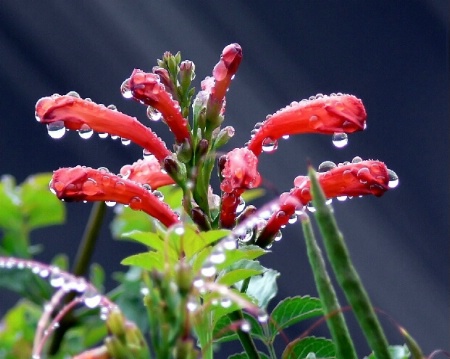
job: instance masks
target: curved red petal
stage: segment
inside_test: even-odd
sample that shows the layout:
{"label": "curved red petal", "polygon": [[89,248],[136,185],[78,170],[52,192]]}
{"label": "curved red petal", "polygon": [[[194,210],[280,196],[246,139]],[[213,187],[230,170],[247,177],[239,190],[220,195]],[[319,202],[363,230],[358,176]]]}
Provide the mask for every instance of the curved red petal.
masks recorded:
{"label": "curved red petal", "polygon": [[73,130],[80,130],[84,126],[100,133],[107,133],[127,139],[139,145],[155,155],[161,161],[171,153],[160,138],[147,127],[143,125],[135,118],[129,116],[117,111],[84,99],[68,95],[54,96],[41,98],[36,104],[36,115],[41,123],[48,124],[59,121],[63,121],[66,128]]}
{"label": "curved red petal", "polygon": [[258,156],[262,151],[263,141],[267,139],[274,141],[283,136],[304,133],[331,134],[338,132],[350,133],[364,129],[367,115],[361,100],[352,95],[342,94],[333,94],[329,96],[318,95],[311,99],[298,102],[294,102],[290,105],[269,116],[256,131],[249,143],[248,148]]}
{"label": "curved red petal", "polygon": [[172,95],[165,90],[165,86],[161,83],[158,75],[151,73],[147,73],[135,68],[130,77],[129,84],[129,88],[134,98],[147,105],[151,106],[159,111],[163,116],[166,123],[174,134],[175,138],[178,143],[183,143],[185,139],[190,139],[190,135],[188,121],[182,116],[180,107],[177,101],[173,100]]}
{"label": "curved red petal", "polygon": [[143,184],[148,184],[152,189],[156,189],[163,186],[175,183],[173,179],[165,172],[162,171],[161,166],[159,162],[155,156],[149,156],[144,159],[140,159],[131,165],[126,165],[121,168],[120,173],[122,176],[130,180]]}
{"label": "curved red petal", "polygon": [[[356,163],[350,163],[346,165],[342,165],[323,173],[317,173],[318,179],[327,198],[332,198],[342,196],[355,196],[368,195],[381,196],[388,190],[389,176],[387,167],[383,162],[372,160],[369,160]],[[298,176],[294,182],[295,186],[290,192],[280,196],[279,208],[271,217],[259,237],[258,241],[268,244],[282,226],[287,224],[289,219],[295,212],[295,210],[303,207],[311,201],[310,182],[308,176]]]}
{"label": "curved red petal", "polygon": [[94,169],[87,167],[78,166],[71,168],[62,168],[54,172],[50,186],[59,199],[63,199],[67,201],[109,201],[128,205],[135,210],[141,210],[153,217],[157,219],[167,227],[179,222],[178,216],[164,203],[149,191],[137,183],[128,179],[123,178],[101,169]]}

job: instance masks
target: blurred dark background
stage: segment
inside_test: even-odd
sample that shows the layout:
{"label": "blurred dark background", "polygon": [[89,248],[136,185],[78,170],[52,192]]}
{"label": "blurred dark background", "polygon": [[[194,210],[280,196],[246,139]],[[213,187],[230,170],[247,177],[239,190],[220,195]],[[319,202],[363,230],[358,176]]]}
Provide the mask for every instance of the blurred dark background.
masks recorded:
{"label": "blurred dark background", "polygon": [[[335,204],[335,212],[357,267],[375,305],[388,313],[417,339],[426,353],[438,348],[449,348],[449,176],[449,151],[448,2],[436,0],[399,2],[385,1],[260,1],[256,2],[218,1],[27,1],[2,0],[0,7],[0,174],[13,174],[20,183],[30,174],[74,165],[105,166],[116,173],[123,164],[134,162],[142,153],[137,146],[122,146],[120,142],[95,138],[86,141],[69,132],[62,140],[52,140],[34,118],[34,105],[40,97],[75,90],[99,103],[114,104],[123,112],[136,116],[148,125],[144,107],[121,97],[119,86],[135,67],[150,70],[164,51],[181,52],[184,58],[196,63],[196,86],[210,73],[225,45],[237,41],[243,48],[244,60],[227,97],[226,124],[234,126],[238,132],[227,148],[242,146],[248,139],[254,123],[291,102],[319,93],[346,92],[362,98],[368,113],[367,131],[349,136],[349,145],[337,150],[327,136],[298,136],[282,142],[274,154],[261,156],[261,175],[280,192],[290,189],[295,176],[305,173],[308,158],[317,167],[324,159],[339,162],[352,159],[355,155],[382,160],[399,175],[401,185],[381,198],[363,198]],[[264,264],[281,272],[279,298],[300,294],[315,294],[299,225],[286,229],[283,238],[264,259]],[[68,204],[67,225],[33,232],[33,243],[44,243],[46,250],[39,258],[48,261],[61,250],[73,257],[91,205]],[[106,224],[93,259],[112,271],[120,269],[119,260],[140,248],[129,243],[112,241]],[[392,343],[403,343],[401,338],[386,317],[381,318]],[[151,125],[169,144],[172,137],[162,123]],[[9,294],[1,293],[0,314],[12,303]],[[364,341],[354,329],[361,349],[366,352]],[[307,327],[286,333],[292,339]],[[328,335],[323,325],[315,334]],[[269,190],[267,200],[276,195]]]}

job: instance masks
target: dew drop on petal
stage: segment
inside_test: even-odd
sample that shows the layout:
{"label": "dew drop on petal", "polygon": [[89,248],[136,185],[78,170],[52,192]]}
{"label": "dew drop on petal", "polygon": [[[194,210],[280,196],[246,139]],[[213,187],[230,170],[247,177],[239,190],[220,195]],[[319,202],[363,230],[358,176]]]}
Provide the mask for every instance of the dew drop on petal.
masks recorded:
{"label": "dew drop on petal", "polygon": [[107,133],[98,133],[99,138],[103,139],[107,138],[109,134]]}
{"label": "dew drop on petal", "polygon": [[346,196],[339,196],[338,195],[337,200],[342,202],[347,200],[348,197]]}
{"label": "dew drop on petal", "polygon": [[121,143],[124,145],[130,145],[131,141],[131,140],[125,138],[121,138]]}
{"label": "dew drop on petal", "polygon": [[240,330],[244,332],[250,332],[251,328],[251,324],[248,321],[244,320],[240,325]]}
{"label": "dew drop on petal", "polygon": [[195,278],[193,282],[193,286],[198,289],[201,289],[204,285],[205,283],[203,278],[199,277]]}
{"label": "dew drop on petal", "polygon": [[235,238],[231,236],[229,236],[227,237],[221,241],[221,244],[225,250],[233,250],[237,248],[237,242]]}
{"label": "dew drop on petal", "polygon": [[95,308],[100,304],[101,300],[101,296],[98,292],[91,288],[90,288],[85,291],[83,300],[85,305],[89,308]]}
{"label": "dew drop on petal", "polygon": [[295,213],[291,215],[288,221],[289,224],[293,224],[296,223],[298,218],[296,214]]}
{"label": "dew drop on petal", "polygon": [[355,156],[352,160],[351,162],[354,163],[359,163],[363,161],[361,157],[359,156]]}
{"label": "dew drop on petal", "polygon": [[84,123],[78,131],[79,136],[83,139],[88,139],[92,137],[94,131],[87,125],[85,124]]}
{"label": "dew drop on petal", "polygon": [[143,149],[143,158],[146,159],[150,158],[152,155],[152,153],[146,149]]}
{"label": "dew drop on petal", "polygon": [[252,239],[253,235],[253,229],[251,228],[247,228],[244,234],[238,236],[239,241],[243,242],[244,243],[248,242]]}
{"label": "dew drop on petal", "polygon": [[389,169],[388,170],[389,179],[388,186],[389,188],[393,188],[397,187],[399,183],[399,179],[397,175],[393,170]]}
{"label": "dew drop on petal", "polygon": [[334,162],[330,161],[325,161],[321,163],[318,168],[318,172],[326,172],[331,170],[332,169],[336,168],[337,166]]}
{"label": "dew drop on petal", "polygon": [[114,207],[116,204],[116,202],[114,201],[105,201],[105,204],[109,207]]}
{"label": "dew drop on petal", "polygon": [[314,213],[316,210],[312,203],[313,202],[309,202],[306,207],[307,208],[309,212]]}
{"label": "dew drop on petal", "polygon": [[267,153],[271,153],[275,151],[278,148],[278,144],[277,140],[273,140],[272,138],[268,137],[269,138],[265,138],[262,142],[262,150]]}
{"label": "dew drop on petal", "polygon": [[338,148],[342,148],[346,146],[348,143],[348,137],[346,133],[341,132],[339,133],[334,133],[332,137],[332,142],[334,146]]}
{"label": "dew drop on petal", "polygon": [[148,106],[147,109],[146,113],[148,118],[152,121],[154,121],[156,122],[161,120],[162,118],[162,114],[151,106]]}
{"label": "dew drop on petal", "polygon": [[121,93],[124,98],[129,99],[133,97],[133,95],[130,89],[130,88],[129,84],[130,80],[129,78],[124,81],[123,82],[120,89]]}
{"label": "dew drop on petal", "polygon": [[47,278],[49,276],[50,272],[47,268],[44,268],[39,271],[39,276],[42,278]]}
{"label": "dew drop on petal", "polygon": [[64,123],[64,121],[57,121],[47,124],[47,130],[50,137],[54,139],[59,139],[63,137],[66,131]]}
{"label": "dew drop on petal", "polygon": [[85,195],[90,196],[97,194],[98,190],[97,188],[97,184],[95,180],[91,178],[89,178],[83,183],[82,188],[82,190]]}
{"label": "dew drop on petal", "polygon": [[242,212],[245,207],[245,201],[241,196],[240,198],[239,203],[237,207],[236,208],[236,213],[238,213]]}
{"label": "dew drop on petal", "polygon": [[280,231],[278,231],[275,236],[274,239],[274,241],[280,241],[282,238],[282,232]]}
{"label": "dew drop on petal", "polygon": [[161,191],[155,190],[151,193],[161,201],[165,200],[164,199],[164,195]]}
{"label": "dew drop on petal", "polygon": [[136,197],[131,198],[129,205],[130,208],[135,210],[139,209],[141,202],[142,204],[142,199],[140,197],[134,196]]}

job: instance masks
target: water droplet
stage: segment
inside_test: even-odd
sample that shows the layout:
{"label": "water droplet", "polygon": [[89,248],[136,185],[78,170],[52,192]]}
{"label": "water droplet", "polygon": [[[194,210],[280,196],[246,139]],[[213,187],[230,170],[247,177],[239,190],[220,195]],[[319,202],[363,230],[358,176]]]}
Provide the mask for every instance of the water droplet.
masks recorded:
{"label": "water droplet", "polygon": [[66,131],[64,124],[64,121],[57,121],[47,124],[47,130],[50,137],[54,139],[59,139],[63,137]]}
{"label": "water droplet", "polygon": [[115,111],[117,111],[117,107],[113,104],[111,104],[107,106],[107,109]]}
{"label": "water droplet", "polygon": [[70,91],[65,95],[75,97],[77,98],[80,98],[80,96],[78,92],[74,91]]}
{"label": "water droplet", "polygon": [[342,132],[343,133],[334,133],[332,137],[332,142],[334,146],[338,148],[342,148],[346,146],[348,143],[348,138],[347,134]]}
{"label": "water droplet", "polygon": [[278,143],[277,140],[274,140],[269,137],[267,138],[265,138],[262,142],[262,150],[267,153],[271,153],[275,151],[278,147]]}
{"label": "water droplet", "polygon": [[250,332],[251,328],[251,324],[247,321],[246,320],[242,321],[242,322],[240,326],[240,330],[244,332]]}
{"label": "water droplet", "polygon": [[84,294],[84,298],[83,300],[85,305],[89,308],[96,308],[100,303],[102,298],[100,294],[92,288],[88,288],[85,292]]}
{"label": "water droplet", "polygon": [[82,190],[85,195],[90,196],[97,194],[98,190],[96,181],[94,179],[90,178],[88,178],[83,184],[82,186]]}
{"label": "water droplet", "polygon": [[193,286],[198,289],[204,288],[203,287],[205,283],[203,279],[204,278],[198,277],[196,278],[195,278],[193,282]]}
{"label": "water droplet", "polygon": [[130,145],[131,141],[131,140],[125,138],[121,138],[121,143],[124,145]]}
{"label": "water droplet", "polygon": [[339,196],[338,195],[337,200],[342,202],[347,200],[348,197],[346,196]]}
{"label": "water droplet", "polygon": [[240,196],[240,201],[237,207],[236,208],[236,213],[238,213],[242,212],[245,207],[245,200],[241,197]]}
{"label": "water droplet", "polygon": [[266,323],[268,320],[268,314],[264,311],[262,310],[261,309],[257,315],[257,320],[261,323]]}
{"label": "water droplet", "polygon": [[389,188],[393,188],[397,187],[399,183],[399,179],[397,175],[393,170],[389,169],[388,170],[389,179],[388,186]]}
{"label": "water droplet", "polygon": [[309,119],[309,127],[316,130],[324,126],[322,122],[319,118],[319,117],[315,115],[311,115]]}
{"label": "water droplet", "polygon": [[100,311],[100,319],[106,321],[108,318],[111,311],[112,310],[108,307],[110,306],[101,306]]}
{"label": "water droplet", "polygon": [[362,167],[364,168],[359,169],[357,173],[357,178],[359,179],[360,183],[365,184],[369,181],[367,180],[371,177],[370,170],[366,167]]}
{"label": "water droplet", "polygon": [[194,299],[189,299],[186,305],[188,311],[190,312],[194,312],[198,307],[199,306],[197,301]]}
{"label": "water droplet", "polygon": [[210,262],[214,264],[219,264],[224,262],[226,258],[223,247],[221,246],[217,246],[212,252],[209,258]]}
{"label": "water droplet", "polygon": [[85,124],[84,123],[78,131],[79,136],[83,139],[88,139],[92,137],[94,131],[87,125]]}
{"label": "water droplet", "polygon": [[111,139],[114,140],[116,140],[120,137],[117,135],[111,135]]}
{"label": "water droplet", "polygon": [[99,138],[103,139],[107,138],[109,134],[107,133],[98,133]]}
{"label": "water droplet", "polygon": [[238,236],[238,240],[244,243],[248,242],[252,239],[253,235],[253,229],[251,228],[246,228],[244,233],[243,234]]}
{"label": "water droplet", "polygon": [[274,241],[280,241],[282,238],[282,232],[280,231],[278,231],[275,236],[274,239]]}
{"label": "water droplet", "polygon": [[114,207],[116,204],[116,202],[112,201],[105,201],[105,204],[109,207]]}
{"label": "water droplet", "polygon": [[334,162],[330,161],[325,161],[321,163],[318,168],[318,172],[326,172],[331,170],[332,169],[336,168],[337,166]]}
{"label": "water droplet", "polygon": [[220,302],[221,307],[226,308],[227,308],[231,307],[232,303],[232,301],[228,298],[222,298]]}
{"label": "water droplet", "polygon": [[40,270],[39,275],[42,278],[47,278],[49,276],[50,272],[50,270],[46,268],[44,268]]}
{"label": "water droplet", "polygon": [[130,80],[129,78],[124,81],[123,82],[120,89],[121,93],[124,98],[129,99],[133,97],[133,95],[130,89],[130,88],[129,84]]}
{"label": "water droplet", "polygon": [[307,208],[309,212],[314,213],[316,210],[312,203],[313,202],[309,202],[306,207]]}
{"label": "water droplet", "polygon": [[217,271],[217,270],[214,264],[209,261],[207,261],[201,269],[201,274],[205,277],[211,277],[215,275]]}
{"label": "water droplet", "polygon": [[296,223],[298,218],[296,214],[295,213],[291,215],[288,221],[289,224],[293,224]]}
{"label": "water droplet", "polygon": [[142,202],[142,200],[141,198],[136,196],[137,197],[133,197],[130,201],[129,206],[131,209],[138,210]]}
{"label": "water droplet", "polygon": [[146,149],[143,149],[143,158],[145,159],[149,159],[152,155],[152,153]]}
{"label": "water droplet", "polygon": [[363,161],[361,157],[357,156],[355,156],[352,160],[351,162],[354,163],[359,163]]}
{"label": "water droplet", "polygon": [[65,278],[64,277],[61,273],[59,269],[53,269],[51,272],[49,280],[51,286],[55,287],[56,288],[63,286],[65,282]]}
{"label": "water droplet", "polygon": [[286,140],[289,139],[290,136],[288,135],[284,135],[283,134],[282,139]]}
{"label": "water droplet", "polygon": [[175,225],[173,228],[174,233],[178,235],[179,236],[180,236],[184,235],[185,231],[185,229],[183,225]]}
{"label": "water droplet", "polygon": [[162,118],[162,114],[154,108],[152,106],[148,106],[147,109],[146,113],[148,118],[152,121],[154,121],[156,122],[161,120]]}
{"label": "water droplet", "polygon": [[161,192],[157,190],[156,190],[152,192],[153,195],[157,197],[160,201],[163,201],[164,199],[164,194]]}
{"label": "water droplet", "polygon": [[229,236],[227,237],[221,241],[221,244],[225,250],[233,250],[237,248],[237,242],[235,238],[231,236]]}

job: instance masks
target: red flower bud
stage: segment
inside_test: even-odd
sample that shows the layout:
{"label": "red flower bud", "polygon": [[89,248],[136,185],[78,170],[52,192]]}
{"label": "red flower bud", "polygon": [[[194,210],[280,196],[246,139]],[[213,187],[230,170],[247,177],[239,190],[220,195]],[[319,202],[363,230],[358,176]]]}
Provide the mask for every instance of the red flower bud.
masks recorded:
{"label": "red flower bud", "polygon": [[259,128],[254,130],[254,134],[247,147],[255,154],[259,155],[262,150],[263,142],[268,139],[273,142],[283,136],[302,133],[307,133],[330,134],[343,132],[348,133],[363,130],[365,126],[366,116],[365,109],[361,101],[353,95],[339,94],[333,94],[329,96],[318,95],[308,100],[303,100],[299,102],[295,102],[271,115],[261,124]]}
{"label": "red flower bud", "polygon": [[230,228],[234,225],[236,209],[240,202],[240,196],[246,189],[250,189],[258,186],[261,181],[261,177],[257,169],[258,162],[257,158],[252,152],[245,148],[238,148],[231,151],[223,157],[225,159],[221,161],[223,168],[221,172],[223,179],[220,187],[223,192],[220,218],[221,224],[223,228]]}
{"label": "red flower bud", "polygon": [[221,189],[223,192],[230,193],[236,190],[242,190],[254,188],[260,184],[261,178],[259,172],[257,171],[258,159],[252,152],[245,148],[236,148],[225,155],[225,160],[226,159],[224,167],[221,173],[223,180],[221,184]]}
{"label": "red flower bud", "polygon": [[101,169],[96,170],[88,167],[77,166],[73,168],[62,168],[54,172],[50,187],[54,192],[58,198],[68,201],[106,201],[124,204],[135,210],[141,210],[153,217],[157,219],[167,227],[179,222],[177,215],[164,203],[148,190],[141,185],[133,181],[118,176]]}
{"label": "red flower bud", "polygon": [[[346,165],[341,165],[322,173],[317,173],[318,179],[324,191],[327,198],[331,198],[343,196],[353,196],[370,195],[381,196],[384,192],[388,190],[389,176],[388,170],[383,162],[372,160],[369,160],[356,163],[350,163]],[[301,209],[311,201],[310,182],[309,177],[305,176],[298,176],[294,181],[295,186],[291,191],[280,196],[279,205],[279,209],[273,213],[266,226],[261,233],[258,239],[258,244],[268,245],[273,238],[283,225],[287,224],[290,217],[294,214],[296,209]]]}
{"label": "red flower bud", "polygon": [[148,184],[152,189],[156,189],[163,186],[175,183],[173,179],[165,172],[162,171],[161,166],[159,162],[155,156],[149,156],[144,159],[140,159],[131,165],[126,165],[121,168],[120,173],[123,177],[138,183],[144,184]]}
{"label": "red flower bud", "polygon": [[164,118],[164,120],[174,135],[177,142],[182,144],[185,139],[190,139],[190,134],[187,120],[182,116],[180,107],[177,101],[173,100],[172,95],[167,92],[164,86],[160,81],[159,76],[152,73],[146,73],[138,69],[135,69],[130,78],[128,85],[133,97],[143,103],[154,108],[160,112]]}
{"label": "red flower bud", "polygon": [[58,122],[63,122],[65,128],[72,130],[92,130],[102,133],[108,133],[114,136],[118,136],[132,141],[155,155],[160,161],[171,154],[165,144],[159,137],[148,128],[140,123],[137,119],[129,116],[110,108],[76,97],[68,95],[63,96],[54,96],[41,98],[36,104],[36,117],[39,122],[46,124],[50,124]]}

